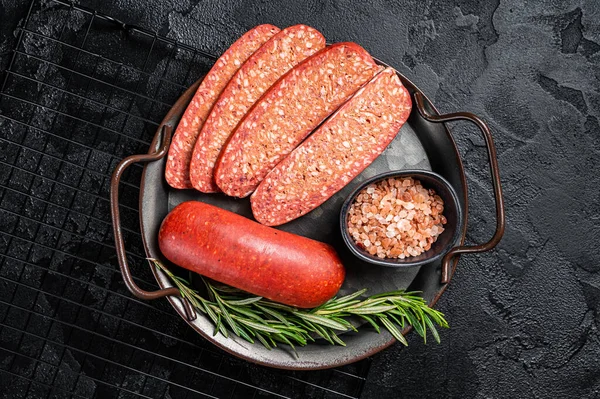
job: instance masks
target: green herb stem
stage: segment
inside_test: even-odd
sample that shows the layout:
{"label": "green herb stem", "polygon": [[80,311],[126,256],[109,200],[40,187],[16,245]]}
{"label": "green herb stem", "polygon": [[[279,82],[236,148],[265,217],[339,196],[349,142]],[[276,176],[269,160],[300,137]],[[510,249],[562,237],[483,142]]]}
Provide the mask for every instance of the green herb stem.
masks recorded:
{"label": "green herb stem", "polygon": [[367,289],[364,289],[343,297],[331,299],[324,304],[314,309],[301,309],[277,303],[201,277],[207,289],[209,299],[200,295],[187,280],[175,275],[156,259],[148,259],[156,268],[163,271],[173,282],[180,292],[182,297],[188,300],[195,309],[207,315],[215,326],[214,335],[220,333],[227,337],[232,333],[252,343],[256,340],[269,349],[277,347],[277,343],[288,344],[295,352],[295,345],[303,346],[314,341],[313,335],[319,336],[333,345],[346,345],[337,332],[358,331],[349,319],[363,319],[379,333],[381,325],[404,345],[409,345],[401,330],[411,325],[417,333],[427,342],[427,331],[430,331],[436,342],[441,342],[436,326],[448,329],[448,324],[442,313],[429,307],[418,292],[407,292],[400,290],[375,295],[361,300]]}

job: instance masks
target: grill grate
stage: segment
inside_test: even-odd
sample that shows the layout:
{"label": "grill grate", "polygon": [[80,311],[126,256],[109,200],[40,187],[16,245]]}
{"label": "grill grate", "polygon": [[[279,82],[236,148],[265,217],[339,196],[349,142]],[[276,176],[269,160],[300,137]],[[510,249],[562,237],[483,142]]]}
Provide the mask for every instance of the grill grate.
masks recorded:
{"label": "grill grate", "polygon": [[[115,20],[106,15],[60,0],[34,0],[18,31],[18,39],[8,68],[1,77],[0,112],[0,392],[6,397],[79,397],[83,398],[170,397],[244,398],[271,397],[358,398],[370,366],[369,360],[332,370],[316,372],[286,372],[253,365],[228,355],[203,340],[163,301],[148,303],[135,299],[126,289],[116,264],[108,202],[110,175],[119,160],[128,155],[146,152],[160,120],[184,89],[211,66],[215,58],[199,50]],[[129,260],[140,286],[149,290],[157,287],[145,261],[139,230],[137,205],[142,167],[132,167],[123,178],[121,214]]]}

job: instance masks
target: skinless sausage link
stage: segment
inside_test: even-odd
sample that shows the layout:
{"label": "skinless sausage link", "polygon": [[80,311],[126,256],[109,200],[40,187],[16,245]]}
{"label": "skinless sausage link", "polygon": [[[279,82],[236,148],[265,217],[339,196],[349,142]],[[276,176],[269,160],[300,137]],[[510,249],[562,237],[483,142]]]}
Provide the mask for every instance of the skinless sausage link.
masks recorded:
{"label": "skinless sausage link", "polygon": [[240,123],[220,154],[215,171],[215,180],[220,189],[229,196],[244,197],[250,195],[270,170],[282,160],[323,121],[381,69],[364,49],[355,43],[337,43],[312,56],[286,74],[257,102]]}
{"label": "skinless sausage link", "polygon": [[271,37],[281,30],[277,27],[265,24],[256,27],[248,31],[239,39],[216,61],[214,65],[204,78],[182,117],[173,136],[166,163],[165,176],[167,182],[172,188],[185,189],[193,188],[189,175],[190,162],[197,137],[209,113],[217,99],[232,77],[249,57],[265,42]]}
{"label": "skinless sausage link", "polygon": [[193,187],[202,192],[210,193],[220,191],[216,185],[213,176],[215,163],[223,146],[240,121],[252,106],[275,81],[296,65],[325,46],[325,39],[321,33],[310,27],[303,25],[296,25],[287,28],[275,35],[264,44],[253,54],[233,77],[218,99],[200,132],[194,148],[190,166],[190,179]]}

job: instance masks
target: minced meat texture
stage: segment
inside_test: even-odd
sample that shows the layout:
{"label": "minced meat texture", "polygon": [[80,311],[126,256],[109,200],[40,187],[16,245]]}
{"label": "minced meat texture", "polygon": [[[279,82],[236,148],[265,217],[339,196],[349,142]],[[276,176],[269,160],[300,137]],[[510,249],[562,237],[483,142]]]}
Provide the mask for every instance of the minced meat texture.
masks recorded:
{"label": "minced meat texture", "polygon": [[369,83],[362,88],[327,121],[269,173],[251,197],[252,210],[255,219],[261,223],[272,226],[283,224],[306,214],[320,205],[346,185],[377,158],[394,138],[410,114],[411,106],[410,96],[392,68],[387,68],[374,77]]}
{"label": "minced meat texture", "polygon": [[303,25],[296,25],[285,29],[274,36],[256,51],[246,62],[231,80],[214,106],[199,135],[195,145],[190,167],[190,177],[193,187],[202,192],[215,192],[219,190],[214,181],[213,175],[215,163],[223,146],[240,121],[256,101],[283,75],[296,65],[325,46],[325,39],[321,33],[310,27]]}
{"label": "minced meat texture", "polygon": [[338,43],[327,48],[299,65],[273,86],[240,123],[221,155],[215,171],[216,183],[223,192],[231,196],[242,197],[250,195],[271,169],[281,161],[313,131],[316,127],[377,73],[381,69],[364,49],[355,43]]}
{"label": "minced meat texture", "polygon": [[165,176],[166,180],[171,187],[181,189],[188,189],[193,187],[190,180],[189,171],[193,150],[199,133],[217,99],[232,77],[240,68],[245,61],[263,44],[280,30],[276,26],[266,24],[257,26],[246,33],[231,46],[217,61],[202,81],[181,119],[173,136],[170,147],[166,165]]}

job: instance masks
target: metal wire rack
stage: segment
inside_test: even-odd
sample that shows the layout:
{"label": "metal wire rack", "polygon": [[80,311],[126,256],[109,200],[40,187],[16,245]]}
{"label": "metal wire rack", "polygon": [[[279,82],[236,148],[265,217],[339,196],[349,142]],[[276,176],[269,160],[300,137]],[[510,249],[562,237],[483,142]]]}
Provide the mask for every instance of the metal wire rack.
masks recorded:
{"label": "metal wire rack", "polygon": [[[108,194],[110,175],[118,161],[129,154],[146,152],[159,121],[184,89],[210,68],[216,57],[141,28],[131,26],[95,11],[61,0],[33,0],[26,17],[17,31],[18,39],[8,68],[0,77],[0,391],[6,397],[158,398],[167,397],[246,398],[267,397],[359,398],[369,368],[370,360],[331,370],[316,372],[286,372],[253,365],[232,357],[203,340],[163,301],[147,303],[135,299],[125,288],[117,266],[110,223]],[[139,233],[137,204],[142,167],[132,168],[124,178],[121,210],[130,262],[135,269],[136,283],[147,289],[157,287],[146,263]]]}

